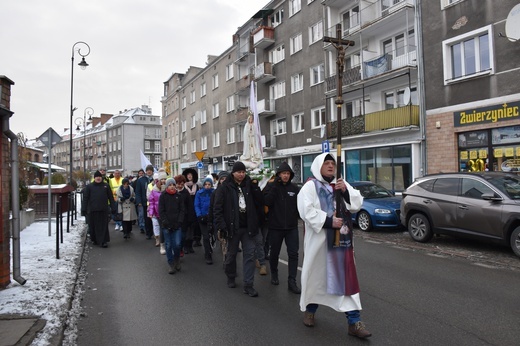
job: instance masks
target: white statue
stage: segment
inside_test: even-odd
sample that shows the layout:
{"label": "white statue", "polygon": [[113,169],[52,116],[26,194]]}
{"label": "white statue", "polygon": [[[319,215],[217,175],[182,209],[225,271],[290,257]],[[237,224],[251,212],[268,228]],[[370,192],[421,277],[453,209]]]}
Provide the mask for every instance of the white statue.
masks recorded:
{"label": "white statue", "polygon": [[262,162],[262,155],[260,147],[260,140],[258,132],[253,120],[253,116],[250,114],[246,123],[244,127],[243,138],[244,144],[243,149],[243,153],[240,157],[240,161],[242,161],[248,169],[254,169],[260,166]]}

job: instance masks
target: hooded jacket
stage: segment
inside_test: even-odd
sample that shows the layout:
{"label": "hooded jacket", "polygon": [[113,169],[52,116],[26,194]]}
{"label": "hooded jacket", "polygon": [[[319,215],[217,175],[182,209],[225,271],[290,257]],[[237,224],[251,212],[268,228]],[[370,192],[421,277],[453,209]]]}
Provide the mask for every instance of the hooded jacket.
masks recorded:
{"label": "hooded jacket", "polygon": [[[268,217],[269,229],[278,230],[289,230],[297,228],[298,226],[299,215],[297,207],[297,197],[299,190],[298,186],[292,182],[294,175],[294,173],[290,166],[284,161],[278,168],[276,172],[276,177],[274,181],[268,184],[264,190],[265,200],[265,205],[269,208]],[[279,176],[280,172],[290,171],[290,178],[287,183],[283,183]]]}

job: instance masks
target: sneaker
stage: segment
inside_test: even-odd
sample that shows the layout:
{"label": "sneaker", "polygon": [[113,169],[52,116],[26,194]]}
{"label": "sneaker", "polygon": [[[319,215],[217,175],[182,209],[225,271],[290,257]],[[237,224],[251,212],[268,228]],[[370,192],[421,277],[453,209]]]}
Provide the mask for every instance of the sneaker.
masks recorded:
{"label": "sneaker", "polygon": [[228,288],[235,288],[236,286],[235,279],[233,278],[228,278],[227,280],[227,284]]}
{"label": "sneaker", "polygon": [[260,263],[258,259],[257,260],[256,258],[255,263],[256,268],[260,269],[261,267]]}
{"label": "sneaker", "polygon": [[175,274],[176,270],[174,265],[173,263],[169,265],[169,269],[168,273],[171,274]]}
{"label": "sneaker", "polygon": [[174,261],[174,267],[176,271],[181,271],[181,263],[180,258],[175,258]]}
{"label": "sneaker", "polygon": [[160,253],[161,255],[165,255],[166,254],[165,245],[166,244],[162,243],[160,245]]}
{"label": "sneaker", "polygon": [[296,294],[301,294],[301,290],[297,285],[296,281],[294,280],[289,280],[288,285],[288,290]]}
{"label": "sneaker", "polygon": [[304,313],[304,317],[303,322],[305,326],[310,327],[314,327],[315,324],[314,319],[314,313],[312,313],[305,311]]}
{"label": "sneaker", "polygon": [[267,269],[265,265],[261,265],[259,270],[259,274],[263,276],[266,275],[267,275]]}
{"label": "sneaker", "polygon": [[360,338],[366,338],[371,336],[372,335],[366,328],[364,323],[360,321],[359,321],[354,324],[348,326],[348,334]]}
{"label": "sneaker", "polygon": [[278,273],[271,273],[271,284],[274,285],[279,285]]}
{"label": "sneaker", "polygon": [[258,292],[251,286],[245,286],[243,292],[251,297],[256,297],[258,296]]}

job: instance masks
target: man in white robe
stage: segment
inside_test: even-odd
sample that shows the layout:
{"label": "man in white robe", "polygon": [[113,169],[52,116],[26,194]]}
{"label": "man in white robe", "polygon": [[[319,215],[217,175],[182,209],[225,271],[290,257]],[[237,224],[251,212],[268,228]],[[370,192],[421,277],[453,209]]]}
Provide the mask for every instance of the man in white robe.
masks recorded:
{"label": "man in white robe", "polygon": [[[304,313],[304,325],[314,327],[314,316],[319,304],[328,306],[339,312],[344,312],[348,321],[348,334],[363,338],[372,336],[360,319],[361,304],[353,260],[352,236],[346,241],[352,254],[351,260],[349,264],[352,273],[345,275],[341,272],[342,280],[347,276],[346,282],[352,274],[354,278],[355,293],[348,295],[335,293],[331,293],[330,281],[336,281],[337,268],[331,268],[331,257],[336,256],[332,252],[337,251],[347,251],[338,247],[333,250],[331,245],[327,241],[327,232],[340,230],[342,234],[352,233],[352,223],[340,217],[336,217],[334,197],[334,190],[341,190],[346,209],[351,212],[355,212],[360,209],[363,201],[361,194],[341,178],[336,178],[336,159],[333,153],[322,153],[316,157],[311,166],[311,171],[315,179],[307,181],[300,191],[297,201],[300,216],[305,223],[304,250],[304,258],[301,277],[302,291],[300,301],[300,308]],[[341,255],[343,261],[348,256]]]}

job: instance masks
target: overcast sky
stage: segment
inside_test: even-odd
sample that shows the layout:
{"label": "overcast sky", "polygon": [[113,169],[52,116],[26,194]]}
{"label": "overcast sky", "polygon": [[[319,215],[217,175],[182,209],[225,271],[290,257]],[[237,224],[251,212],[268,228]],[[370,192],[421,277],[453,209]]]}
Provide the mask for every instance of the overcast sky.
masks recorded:
{"label": "overcast sky", "polygon": [[[232,45],[232,36],[238,28],[270,1],[266,0],[93,0],[83,1],[58,0],[5,0],[0,5],[0,48],[0,73],[15,82],[11,90],[11,110],[15,113],[10,120],[11,130],[15,133],[23,132],[30,139],[38,137],[50,127],[59,133],[69,127],[71,67],[72,47],[77,41],[85,41],[90,47],[90,54],[85,58],[90,67],[83,71],[77,65],[81,60],[81,56],[75,52],[74,61],[74,118],[82,118],[87,107],[93,108],[97,116],[101,113],[116,114],[123,110],[138,107],[145,104],[151,106],[153,115],[162,115],[160,102],[163,92],[163,83],[174,73],[185,73],[190,66],[205,67],[208,55],[219,55]],[[88,50],[84,47],[80,53],[85,54]]]}

